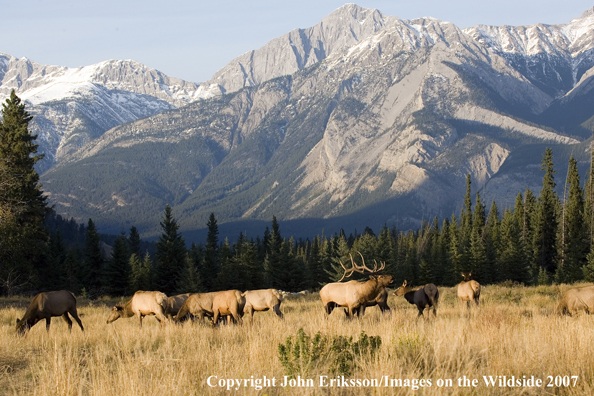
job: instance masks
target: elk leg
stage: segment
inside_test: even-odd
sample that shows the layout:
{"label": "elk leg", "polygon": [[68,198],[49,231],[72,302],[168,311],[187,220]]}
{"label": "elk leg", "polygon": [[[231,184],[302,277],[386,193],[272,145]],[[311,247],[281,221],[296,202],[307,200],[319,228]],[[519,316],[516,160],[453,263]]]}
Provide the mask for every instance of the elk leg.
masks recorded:
{"label": "elk leg", "polygon": [[278,304],[276,304],[273,308],[274,311],[279,318],[283,319],[283,315],[281,311],[280,310],[280,303]]}
{"label": "elk leg", "polygon": [[77,309],[74,309],[70,311],[70,315],[74,318],[81,329],[83,332],[84,330],[84,328],[76,310]]}
{"label": "elk leg", "polygon": [[328,302],[330,303],[326,304],[325,308],[327,315],[330,315],[332,312],[335,306],[333,302]]}
{"label": "elk leg", "polygon": [[51,317],[47,317],[46,320],[46,331],[49,332],[51,321]]}
{"label": "elk leg", "polygon": [[72,326],[72,322],[69,317],[67,312],[62,315],[62,316],[64,320],[68,325],[69,332],[71,332]]}

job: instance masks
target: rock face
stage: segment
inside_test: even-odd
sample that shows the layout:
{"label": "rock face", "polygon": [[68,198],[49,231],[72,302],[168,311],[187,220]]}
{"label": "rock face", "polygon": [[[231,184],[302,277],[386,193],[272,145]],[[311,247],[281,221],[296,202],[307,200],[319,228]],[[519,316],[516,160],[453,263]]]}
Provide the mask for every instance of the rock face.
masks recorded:
{"label": "rock face", "polygon": [[[448,217],[460,207],[467,173],[488,203],[493,199],[504,208],[528,187],[537,192],[542,178],[538,170],[545,146],[573,148],[559,151],[588,159],[586,140],[594,129],[594,112],[591,108],[594,58],[592,53],[594,17],[590,12],[566,25],[498,28],[481,26],[463,31],[452,24],[429,18],[406,20],[384,16],[379,12],[347,4],[310,29],[297,30],[270,42],[264,47],[235,59],[195,92],[206,99],[113,128],[62,161],[43,175],[43,183],[58,211],[83,218],[91,217],[104,229],[119,232],[125,223],[156,231],[165,202],[175,207],[183,230],[201,229],[212,211],[220,222],[254,219],[337,219],[356,226],[394,224],[405,227],[435,217]],[[68,183],[76,177],[77,187]],[[568,163],[563,155],[558,163]]]}
{"label": "rock face", "polygon": [[74,69],[58,66],[43,66],[25,58],[19,59],[0,53],[0,99],[8,97],[12,89],[27,103],[27,109],[34,117],[31,129],[37,134],[41,152],[46,153],[46,159],[39,170],[44,171],[113,127],[184,105],[198,99],[198,85],[169,77],[155,70],[133,61],[108,61],[85,67]]}

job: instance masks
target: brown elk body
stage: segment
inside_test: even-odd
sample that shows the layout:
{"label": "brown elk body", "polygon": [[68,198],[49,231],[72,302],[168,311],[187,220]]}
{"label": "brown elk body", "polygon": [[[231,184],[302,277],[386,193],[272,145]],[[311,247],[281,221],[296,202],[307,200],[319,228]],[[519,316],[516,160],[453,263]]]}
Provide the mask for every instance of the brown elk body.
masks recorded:
{"label": "brown elk body", "polygon": [[432,308],[432,312],[436,317],[436,311],[439,298],[439,292],[437,288],[434,284],[430,284],[414,289],[407,285],[406,279],[403,283],[393,294],[397,296],[402,296],[411,304],[416,305],[418,312],[418,316],[423,316],[423,310]]}
{"label": "brown elk body", "polygon": [[230,316],[233,322],[241,324],[246,299],[239,290],[230,290],[226,291],[217,292],[214,297],[212,302],[213,318],[213,324],[217,324],[219,317],[224,316]]}
{"label": "brown elk body", "polygon": [[[326,284],[320,291],[320,297],[326,312],[329,316],[335,307],[346,307],[347,317],[352,318],[355,314],[360,315],[362,306],[369,302],[373,302],[384,289],[394,281],[392,275],[376,275],[386,267],[384,262],[378,270],[376,262],[374,269],[367,268],[363,256],[359,253],[363,261],[363,265],[357,265],[351,256],[352,267],[348,269],[340,262],[345,271],[341,279],[337,282]],[[367,272],[371,274],[369,280],[362,282],[353,280],[348,282],[340,282],[346,277],[351,276],[354,272],[365,273]]]}
{"label": "brown elk body", "polygon": [[462,303],[466,301],[468,309],[470,306],[470,302],[474,301],[477,306],[479,305],[479,300],[481,289],[480,284],[476,281],[471,279],[471,273],[462,273],[464,280],[458,286],[457,291],[458,297]]}
{"label": "brown elk body", "polygon": [[70,291],[65,290],[57,291],[43,292],[36,295],[30,304],[22,319],[16,319],[16,330],[18,334],[24,334],[40,320],[46,319],[46,330],[49,331],[51,321],[51,317],[55,317],[62,316],[67,325],[70,332],[73,324],[68,315],[69,313],[75,320],[83,332],[84,328],[77,312],[76,299]]}
{"label": "brown elk body", "polygon": [[197,317],[202,320],[207,316],[212,318],[213,314],[213,310],[212,306],[214,297],[217,292],[212,292],[208,293],[192,293],[186,300],[178,312],[175,318],[175,322],[178,323],[189,314],[193,317]]}
{"label": "brown elk body", "polygon": [[282,296],[278,290],[274,289],[263,289],[261,290],[252,290],[242,293],[242,295],[245,299],[244,314],[249,314],[251,319],[253,320],[253,313],[256,311],[266,311],[270,309],[273,310],[278,317],[283,318],[283,314],[280,310],[280,306],[282,301]]}
{"label": "brown elk body", "polygon": [[167,297],[164,293],[156,291],[137,291],[130,300],[126,304],[120,303],[112,308],[112,312],[107,321],[108,324],[120,318],[128,318],[134,316],[138,317],[141,328],[144,316],[150,315],[154,315],[160,323],[164,323],[167,319],[165,312],[167,304]]}
{"label": "brown elk body", "polygon": [[561,315],[566,314],[573,315],[582,311],[589,314],[594,313],[594,286],[586,286],[571,289],[566,292],[556,308],[557,314]]}
{"label": "brown elk body", "polygon": [[187,293],[174,296],[170,296],[167,298],[167,302],[166,306],[165,313],[169,320],[173,320],[173,319],[178,313],[181,308],[190,295],[192,293]]}
{"label": "brown elk body", "polygon": [[[364,316],[366,308],[378,305],[382,314],[386,313],[391,311],[389,306],[387,302],[389,295],[387,288],[383,288],[383,290],[379,292],[375,299],[366,302],[360,306],[356,313],[357,316]],[[344,310],[348,318],[348,310],[346,307]]]}

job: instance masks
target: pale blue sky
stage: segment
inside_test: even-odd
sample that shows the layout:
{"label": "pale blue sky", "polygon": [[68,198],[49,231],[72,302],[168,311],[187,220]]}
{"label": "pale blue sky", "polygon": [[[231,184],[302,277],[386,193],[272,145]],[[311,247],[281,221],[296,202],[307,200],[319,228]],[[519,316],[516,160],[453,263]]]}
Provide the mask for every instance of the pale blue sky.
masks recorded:
{"label": "pale blue sky", "polygon": [[[252,49],[257,49],[272,39],[297,28],[306,28],[316,24],[325,16],[348,1],[322,0],[213,0],[209,1],[197,0],[108,0],[98,1],[76,0],[0,0],[0,51],[19,58],[26,57],[38,63],[73,67],[84,66],[110,59],[133,59],[172,76],[195,82],[204,81],[235,57]],[[501,0],[488,2],[465,0],[362,0],[355,3],[363,7],[378,9],[385,14],[407,19],[429,16],[454,23],[461,28],[482,24],[495,25],[528,25],[536,23],[557,24],[567,23],[594,5],[592,0],[551,1],[547,0]]]}

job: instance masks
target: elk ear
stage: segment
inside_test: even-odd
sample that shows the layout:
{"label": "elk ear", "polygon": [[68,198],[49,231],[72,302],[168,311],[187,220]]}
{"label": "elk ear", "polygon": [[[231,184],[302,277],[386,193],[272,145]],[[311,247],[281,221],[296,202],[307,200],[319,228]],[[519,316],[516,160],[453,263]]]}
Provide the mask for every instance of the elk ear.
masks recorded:
{"label": "elk ear", "polygon": [[16,321],[17,326],[21,321],[21,319],[17,318]]}
{"label": "elk ear", "polygon": [[407,284],[407,281],[405,279],[402,285],[404,288]]}

